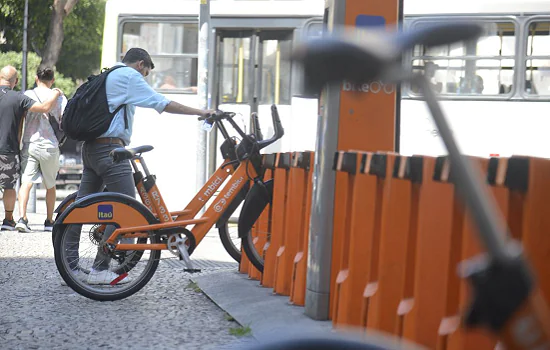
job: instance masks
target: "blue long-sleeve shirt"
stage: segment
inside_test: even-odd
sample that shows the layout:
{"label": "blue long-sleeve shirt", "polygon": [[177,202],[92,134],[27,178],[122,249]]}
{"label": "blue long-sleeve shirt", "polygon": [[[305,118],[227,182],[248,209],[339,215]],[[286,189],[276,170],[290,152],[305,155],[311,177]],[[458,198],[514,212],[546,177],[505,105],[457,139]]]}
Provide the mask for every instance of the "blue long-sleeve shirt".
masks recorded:
{"label": "blue long-sleeve shirt", "polygon": [[[122,139],[126,145],[130,144],[135,111],[136,106],[155,109],[159,114],[163,112],[165,108],[170,102],[165,96],[154,91],[139,72],[131,67],[120,68],[112,72],[107,76],[106,83],[106,92],[110,113],[114,112],[121,104],[126,104],[126,108],[122,108],[116,114],[108,130],[99,137],[112,137]],[[126,109],[126,114],[128,122],[128,129],[125,128],[124,114]],[[126,65],[123,63],[119,62],[114,65]]]}

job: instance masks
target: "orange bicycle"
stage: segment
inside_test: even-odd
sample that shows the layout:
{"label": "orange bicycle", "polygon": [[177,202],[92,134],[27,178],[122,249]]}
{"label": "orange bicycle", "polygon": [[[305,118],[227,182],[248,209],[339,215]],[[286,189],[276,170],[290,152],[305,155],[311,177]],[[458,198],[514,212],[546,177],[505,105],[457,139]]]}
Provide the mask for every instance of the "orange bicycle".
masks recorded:
{"label": "orange bicycle", "polygon": [[[167,251],[184,260],[188,272],[197,272],[188,256],[200,243],[212,227],[232,208],[232,204],[242,190],[252,182],[263,185],[264,168],[260,151],[281,138],[285,134],[275,104],[271,108],[275,134],[268,140],[257,140],[254,134],[245,134],[233,120],[234,113],[217,112],[205,119],[211,124],[215,123],[222,129],[221,121],[227,121],[236,129],[242,139],[235,149],[236,160],[228,162],[217,175],[221,182],[214,185],[217,189],[231,175],[215,199],[207,206],[215,190],[206,191],[207,184],[183,211],[169,212],[155,181],[155,176],[150,174],[140,154],[151,150],[152,146],[143,146],[132,149],[119,148],[111,152],[114,161],[123,161],[137,158],[145,173],[143,190],[148,194],[143,204],[134,198],[120,193],[103,192],[90,195],[73,202],[57,217],[54,227],[55,233],[54,252],[57,269],[68,286],[83,296],[100,301],[111,301],[125,298],[137,292],[147,284],[157,269],[162,251]],[[253,239],[249,233],[241,238],[241,244],[253,246]],[[92,228],[98,224],[108,227],[101,232]],[[203,215],[196,217],[202,207],[207,208]],[[230,163],[236,167],[227,167]]]}
{"label": "orange bicycle", "polygon": [[[183,212],[192,216],[196,215],[200,209],[204,206],[201,200],[214,194],[222,184],[226,177],[230,175],[231,171],[237,168],[239,161],[236,154],[237,138],[232,136],[231,138],[221,119],[216,123],[224,139],[220,147],[220,151],[224,161],[213,174],[193,199],[192,199]],[[236,262],[240,262],[241,258],[241,250],[240,239],[235,227],[229,224],[230,219],[234,212],[241,204],[245,198],[249,188],[248,183],[238,194],[216,224],[222,244],[227,252]],[[141,156],[141,149],[135,148],[130,150],[136,154],[130,161],[134,171],[134,183],[142,203],[156,216],[155,209],[152,205],[146,186],[147,182],[150,184],[153,179],[144,177],[138,166],[139,163],[145,164]],[[53,212],[57,214],[56,219],[62,213],[76,200],[78,192],[74,192],[65,198]],[[251,118],[251,127],[257,140],[261,141],[263,138],[260,127],[257,113],[252,113]],[[93,226],[90,234],[102,237],[106,224],[98,224]],[[54,244],[57,231],[55,228],[52,232],[52,245]],[[169,213],[174,219],[182,212],[177,211]],[[190,245],[189,254],[191,255],[195,247]],[[133,257],[127,254],[127,260],[131,262]],[[109,192],[106,186],[102,192]]]}

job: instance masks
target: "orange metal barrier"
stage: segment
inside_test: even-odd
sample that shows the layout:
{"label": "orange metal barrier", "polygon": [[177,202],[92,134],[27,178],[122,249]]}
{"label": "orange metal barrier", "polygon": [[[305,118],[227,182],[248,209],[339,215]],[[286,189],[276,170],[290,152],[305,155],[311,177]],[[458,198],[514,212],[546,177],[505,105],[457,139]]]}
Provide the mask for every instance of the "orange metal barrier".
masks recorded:
{"label": "orange metal barrier", "polygon": [[508,222],[513,238],[520,239],[527,259],[533,268],[536,275],[537,282],[541,289],[544,298],[550,302],[550,271],[548,267],[550,251],[550,208],[548,204],[550,189],[550,160],[541,158],[513,156],[507,159],[500,159],[498,173],[495,179],[495,186],[505,186],[509,192],[509,199]]}
{"label": "orange metal barrier", "polygon": [[404,280],[400,295],[400,301],[398,305],[397,312],[396,326],[394,333],[399,336],[403,336],[404,330],[404,320],[409,314],[413,307],[414,301],[416,254],[418,238],[420,203],[420,199],[425,196],[422,184],[430,179],[433,172],[434,163],[432,157],[426,160],[420,156],[416,156],[408,158],[408,168],[405,175],[411,182],[410,209],[408,225],[408,229],[405,231],[407,243],[407,248],[404,259],[405,263]]}
{"label": "orange metal barrier", "polygon": [[369,267],[366,276],[366,283],[362,295],[361,312],[360,317],[362,326],[366,327],[369,321],[368,318],[370,311],[370,306],[371,298],[377,293],[379,273],[379,265],[382,218],[388,215],[388,210],[389,200],[383,195],[389,192],[391,181],[391,176],[395,159],[395,154],[391,154],[375,153],[372,157],[369,168],[365,167],[364,171],[376,177],[376,183],[374,217],[370,239],[370,258]]}
{"label": "orange metal barrier", "polygon": [[416,247],[414,267],[414,290],[412,296],[408,296],[410,312],[406,313],[403,320],[403,336],[406,338],[432,349],[436,349],[438,329],[445,312],[445,307],[451,250],[452,235],[458,231],[453,225],[454,203],[454,190],[452,185],[448,182],[450,173],[449,165],[442,156],[436,159],[430,157],[422,157],[425,164],[422,184],[420,188],[416,237]]}
{"label": "orange metal barrier", "polygon": [[[477,233],[470,215],[465,209],[459,193],[455,187],[455,213],[453,226],[457,231],[453,232],[447,288],[447,300],[444,318],[442,319],[439,329],[438,349],[494,349],[497,341],[485,331],[468,329],[461,326],[463,313],[471,302],[471,295],[467,281],[459,277],[458,268],[460,262],[482,253]],[[507,193],[501,189],[492,187],[492,192],[502,212],[507,213]],[[484,158],[470,157],[474,164],[480,167],[482,174],[487,174],[487,178],[491,177],[488,171],[488,160]]]}
{"label": "orange metal barrier", "polygon": [[292,275],[292,262],[298,250],[298,237],[303,219],[302,215],[304,203],[304,197],[306,189],[306,183],[305,172],[298,168],[297,163],[302,154],[295,152],[292,156],[288,177],[286,192],[284,228],[281,237],[281,243],[277,253],[275,264],[275,271],[274,292],[281,295],[290,295]]}
{"label": "orange metal barrier", "polygon": [[[336,248],[340,251],[340,261],[337,263],[340,269],[336,278],[335,286],[332,290],[334,295],[334,299],[332,315],[334,325],[347,324],[349,308],[349,288],[346,288],[349,274],[349,252],[352,226],[351,225],[353,217],[351,213],[359,195],[357,183],[361,154],[356,152],[346,152],[340,151],[335,154],[333,166],[333,170],[343,173],[346,177],[345,181],[347,184],[345,195],[347,199],[343,204],[343,212],[349,214],[343,217],[343,230],[339,234],[341,237],[341,247]],[[333,259],[336,259],[336,254],[333,254]]]}
{"label": "orange metal barrier", "polygon": [[380,247],[376,282],[372,282],[374,291],[369,301],[367,320],[367,327],[390,333],[396,330],[398,318],[397,311],[401,298],[401,293],[405,280],[405,272],[407,245],[407,234],[409,226],[411,187],[411,182],[405,179],[405,174],[408,158],[403,156],[387,155],[388,170],[393,170],[386,174],[387,178],[383,194],[383,208],[380,220]]}
{"label": "orange metal barrier", "polygon": [[[433,349],[457,350],[476,349],[494,349],[498,339],[482,330],[462,328],[462,317],[471,300],[469,284],[457,273],[461,262],[482,253],[476,230],[459,194],[453,183],[453,172],[448,157],[406,156],[386,152],[340,151],[335,154],[333,168],[337,173],[340,185],[339,202],[343,205],[335,208],[335,216],[342,220],[334,223],[332,272],[335,281],[331,287],[331,317],[335,327],[351,325],[387,332]],[[254,279],[261,279],[261,285],[273,288],[274,293],[288,295],[291,303],[303,306],[305,301],[309,222],[311,207],[313,152],[265,154],[264,160],[267,170],[265,179],[274,178],[274,192],[272,205],[268,206],[253,228],[253,235],[258,250],[263,250],[265,258],[264,274],[260,274],[243,256],[240,269]],[[486,177],[493,195],[510,228],[510,235],[522,242],[526,257],[533,267],[544,298],[550,300],[550,271],[547,267],[550,253],[550,216],[547,200],[550,189],[550,160],[515,156],[510,158],[470,158]]]}
{"label": "orange metal barrier", "polygon": [[366,278],[370,265],[370,252],[374,219],[374,212],[376,193],[376,177],[365,174],[370,169],[373,153],[349,151],[351,152],[336,152],[333,169],[346,172],[350,178],[349,184],[352,196],[349,201],[348,216],[346,220],[346,230],[343,234],[345,243],[343,247],[346,251],[342,254],[340,264],[341,268],[337,276],[334,290],[335,296],[333,323],[337,326],[344,325],[361,326],[361,306],[363,290],[366,284]]}
{"label": "orange metal barrier", "polygon": [[274,287],[275,279],[277,254],[283,242],[283,238],[285,225],[285,209],[288,181],[288,174],[291,162],[291,153],[277,153],[275,167],[273,176],[274,184],[273,198],[271,212],[271,222],[270,241],[265,253],[264,265],[264,269],[261,282],[264,287]]}
{"label": "orange metal barrier", "polygon": [[312,169],[314,157],[314,152],[307,151],[301,153],[301,157],[298,160],[296,166],[304,172],[305,190],[304,196],[302,202],[302,206],[303,210],[301,215],[302,221],[299,231],[297,233],[297,252],[294,257],[293,262],[291,287],[290,296],[290,302],[296,305],[304,306],[305,302],[306,279],[307,271],[307,261],[309,230],[309,222],[312,198]]}

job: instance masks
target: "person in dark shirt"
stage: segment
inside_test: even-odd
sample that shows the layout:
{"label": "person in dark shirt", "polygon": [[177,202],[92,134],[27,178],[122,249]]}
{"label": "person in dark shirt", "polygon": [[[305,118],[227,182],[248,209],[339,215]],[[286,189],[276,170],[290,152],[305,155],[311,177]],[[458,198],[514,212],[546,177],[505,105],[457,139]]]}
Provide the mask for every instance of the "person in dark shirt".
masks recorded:
{"label": "person in dark shirt", "polygon": [[5,217],[2,223],[1,230],[15,230],[16,223],[13,219],[13,212],[15,205],[16,197],[16,193],[14,188],[20,175],[19,144],[20,130],[25,113],[28,111],[39,113],[48,113],[56,104],[57,98],[63,94],[60,89],[54,89],[55,91],[52,98],[42,103],[36,102],[22,93],[13,90],[18,81],[18,74],[16,69],[12,66],[6,66],[0,70],[0,186],[3,190],[3,200],[5,212]]}

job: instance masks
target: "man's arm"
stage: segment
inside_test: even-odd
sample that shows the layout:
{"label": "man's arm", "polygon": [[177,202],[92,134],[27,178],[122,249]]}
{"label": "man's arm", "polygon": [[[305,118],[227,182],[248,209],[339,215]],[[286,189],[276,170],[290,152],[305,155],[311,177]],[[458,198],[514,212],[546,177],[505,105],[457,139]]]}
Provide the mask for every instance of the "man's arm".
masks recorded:
{"label": "man's arm", "polygon": [[165,112],[169,113],[202,116],[206,116],[215,111],[209,110],[203,110],[190,107],[181,104],[174,101],[170,101],[166,97],[152,89],[149,85],[139,73],[131,75],[128,82],[126,103],[135,105],[140,107],[151,108],[155,109],[159,113]]}
{"label": "man's arm", "polygon": [[177,114],[194,115],[201,116],[205,116],[209,114],[215,112],[212,110],[201,110],[186,106],[174,101],[170,101],[170,103],[165,107],[164,112],[172,113]]}
{"label": "man's arm", "polygon": [[46,113],[50,112],[52,108],[56,105],[58,97],[62,94],[60,89],[53,89],[54,93],[52,97],[46,101],[42,103],[34,103],[28,110],[32,112],[39,113]]}

